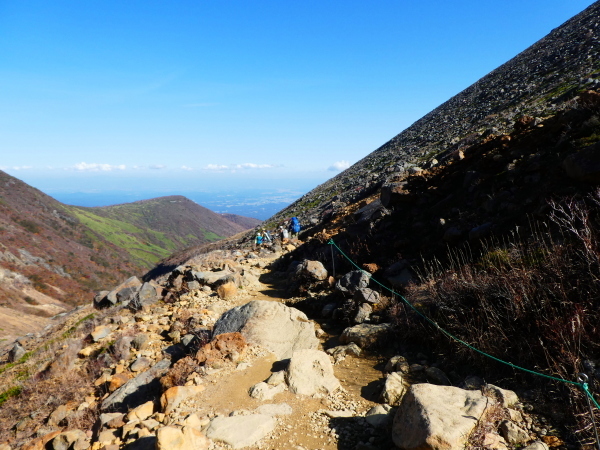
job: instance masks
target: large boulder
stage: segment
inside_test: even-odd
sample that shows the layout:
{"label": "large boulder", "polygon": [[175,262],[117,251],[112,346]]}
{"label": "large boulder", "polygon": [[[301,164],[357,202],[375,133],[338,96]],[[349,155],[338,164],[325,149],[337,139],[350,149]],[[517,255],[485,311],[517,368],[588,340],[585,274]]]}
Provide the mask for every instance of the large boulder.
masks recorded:
{"label": "large boulder", "polygon": [[260,345],[271,351],[280,359],[290,358],[294,351],[305,349],[315,349],[319,343],[315,335],[314,325],[301,311],[276,302],[261,300],[255,300],[241,306],[236,307],[224,313],[215,324],[213,331],[214,336],[225,333],[240,332],[248,342]]}
{"label": "large boulder", "polygon": [[131,302],[130,306],[137,310],[142,309],[145,305],[149,305],[157,302],[159,298],[158,289],[162,289],[148,282],[145,282],[138,288],[133,291],[129,297],[129,301]]}
{"label": "large boulder", "polygon": [[308,395],[310,396],[322,394],[328,394],[333,392],[340,387],[340,383],[334,375],[330,357],[322,351],[306,349],[294,352],[290,360],[286,373],[286,378],[290,391],[297,394]]}
{"label": "large boulder", "polygon": [[353,299],[357,304],[368,303],[376,304],[380,302],[381,297],[379,293],[369,288],[362,288],[357,290],[354,294]]}
{"label": "large boulder", "polygon": [[9,362],[16,362],[20,359],[25,355],[26,351],[17,341],[13,346],[9,352],[8,357]]}
{"label": "large boulder", "polygon": [[335,288],[343,293],[348,294],[351,296],[359,289],[366,288],[368,285],[372,274],[362,270],[356,270],[347,273],[341,278],[336,282]]}
{"label": "large boulder", "polygon": [[420,449],[457,450],[464,449],[469,435],[483,415],[489,400],[478,391],[469,391],[449,386],[440,386],[424,383],[412,385],[404,396],[394,418],[392,430],[392,439],[397,446],[405,450]]}
{"label": "large boulder", "polygon": [[398,204],[413,202],[417,197],[405,189],[407,182],[396,182],[384,184],[381,188],[380,195],[380,200],[382,205],[387,208],[392,207]]}
{"label": "large boulder", "polygon": [[94,299],[94,306],[97,308],[102,308],[114,306],[119,302],[130,299],[137,291],[142,284],[140,280],[137,277],[133,276],[123,282],[103,297],[101,295],[104,291],[97,295]]}
{"label": "large boulder", "polygon": [[328,273],[322,263],[318,261],[305,260],[296,266],[295,278],[301,280],[306,280],[312,282],[316,282],[326,280],[328,276]]}
{"label": "large boulder", "polygon": [[52,377],[63,376],[74,368],[78,353],[82,347],[82,341],[77,339],[69,341],[64,351],[56,357],[54,361],[45,369],[45,376]]}

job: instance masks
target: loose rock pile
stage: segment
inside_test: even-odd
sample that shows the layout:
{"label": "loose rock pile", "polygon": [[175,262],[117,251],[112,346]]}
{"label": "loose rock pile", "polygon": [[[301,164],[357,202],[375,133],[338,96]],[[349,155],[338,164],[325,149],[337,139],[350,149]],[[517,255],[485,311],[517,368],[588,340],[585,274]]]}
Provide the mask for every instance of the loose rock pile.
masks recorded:
{"label": "loose rock pile", "polygon": [[[469,389],[456,388],[437,366],[429,365],[422,354],[418,358],[423,364],[411,363],[403,356],[395,356],[386,363],[381,384],[379,403],[365,399],[345,387],[346,380],[336,376],[336,368],[361,363],[361,353],[395,331],[390,323],[362,323],[346,328],[339,338],[341,345],[333,346],[324,343],[328,336],[300,311],[277,301],[253,300],[260,274],[265,261],[241,253],[235,260],[214,258],[210,267],[189,265],[178,267],[158,284],[142,283],[134,277],[95,298],[94,306],[105,313],[83,340],[74,339],[48,368],[52,377],[60,370],[75,371],[89,360],[105,365],[94,384],[99,388],[79,404],[64,404],[52,411],[36,438],[22,448],[115,450],[120,449],[335,448],[366,450],[380,448],[438,448],[457,449],[469,444],[469,436],[480,436],[482,448],[505,449],[529,445],[529,450],[545,448],[543,432],[538,433],[513,392],[476,382],[464,383]],[[369,288],[369,275],[356,270],[340,277],[334,287],[343,298],[361,305],[378,303],[380,297]],[[307,283],[326,280],[328,275],[313,261],[296,264],[295,276]],[[63,429],[64,424],[77,413],[99,410],[99,416],[93,429]],[[234,297],[223,296],[217,289],[230,283],[239,290]],[[494,411],[495,426],[484,432],[476,430]],[[5,443],[0,450],[13,448]],[[12,353],[21,354],[17,346]]]}

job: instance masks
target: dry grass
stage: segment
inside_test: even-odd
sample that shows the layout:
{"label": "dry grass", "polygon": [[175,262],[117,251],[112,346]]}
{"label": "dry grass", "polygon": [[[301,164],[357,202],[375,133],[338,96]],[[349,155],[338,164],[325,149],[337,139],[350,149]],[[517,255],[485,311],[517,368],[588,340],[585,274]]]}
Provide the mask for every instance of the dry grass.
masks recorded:
{"label": "dry grass", "polygon": [[192,373],[199,372],[201,369],[200,364],[192,357],[188,356],[180,360],[169,370],[167,374],[160,379],[161,387],[162,385],[164,391],[172,387],[185,385],[188,378]]}
{"label": "dry grass", "polygon": [[[73,370],[58,377],[43,379],[32,379],[23,384],[20,394],[7,400],[0,410],[0,421],[3,425],[0,429],[0,442],[12,442],[12,445],[20,445],[33,436],[38,429],[43,428],[47,418],[59,405],[71,404],[75,410],[79,404],[84,403],[84,398],[95,390],[93,382],[97,375],[86,370],[81,371]],[[98,416],[97,405],[81,411],[74,412],[61,424],[69,428],[90,429]],[[23,420],[27,420],[27,425],[23,431],[17,432],[14,427]]]}
{"label": "dry grass", "polygon": [[[48,427],[46,423],[48,417],[58,406],[67,404],[73,410],[61,425],[69,428],[90,429],[98,416],[97,405],[93,405],[80,411],[75,411],[85,398],[97,390],[93,383],[104,368],[103,362],[89,359],[78,364],[71,370],[60,370],[57,375],[51,376],[52,371],[47,370],[51,363],[64,353],[72,350],[70,344],[76,344],[84,339],[107,313],[89,314],[89,311],[82,311],[69,317],[61,324],[57,326],[49,336],[17,362],[1,366],[0,379],[0,394],[5,393],[4,401],[0,406],[0,442],[10,442],[13,448],[23,445],[39,432],[43,434]],[[15,428],[18,423],[25,424],[20,432]]]}
{"label": "dry grass", "polygon": [[[447,264],[431,261],[421,275],[421,284],[409,288],[407,295],[411,302],[453,335],[494,356],[535,371],[573,381],[577,373],[587,371],[600,361],[600,311],[596,300],[600,297],[600,228],[600,194],[584,199],[571,199],[551,203],[552,210],[548,224],[532,224],[527,238],[516,233],[504,242],[489,243],[475,255],[469,248],[453,251]],[[506,377],[528,385],[542,387],[576,415],[571,424],[575,430],[588,429],[589,416],[578,414],[585,412],[587,405],[580,389],[575,386],[550,382],[546,379],[525,374],[474,352],[431,331],[431,326],[403,307],[397,306],[391,310],[403,328],[405,339],[417,339],[425,345],[454,357],[465,367],[482,372],[491,378]],[[586,430],[577,440],[581,442],[589,437]]]}
{"label": "dry grass", "polygon": [[489,397],[489,403],[483,415],[472,432],[469,437],[468,443],[466,448],[473,449],[482,449],[486,448],[484,444],[487,434],[498,434],[499,425],[502,421],[510,418],[505,408],[491,395],[484,390],[483,394]]}

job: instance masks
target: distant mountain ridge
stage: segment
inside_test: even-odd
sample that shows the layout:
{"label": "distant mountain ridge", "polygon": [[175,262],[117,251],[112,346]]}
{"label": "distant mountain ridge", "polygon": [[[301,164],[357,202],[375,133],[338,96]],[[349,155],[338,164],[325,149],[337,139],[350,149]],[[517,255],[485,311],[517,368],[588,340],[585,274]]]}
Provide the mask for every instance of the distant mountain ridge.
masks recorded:
{"label": "distant mountain ridge", "polygon": [[218,214],[202,206],[183,196],[174,195],[109,206],[86,208],[76,208],[76,216],[96,232],[109,241],[114,237],[114,231],[100,223],[93,215],[101,217],[107,220],[121,221],[138,228],[135,233],[141,241],[152,247],[151,252],[154,256],[149,259],[153,262],[170,255],[174,251],[219,240],[256,226],[262,222],[260,220],[233,215],[227,215]]}

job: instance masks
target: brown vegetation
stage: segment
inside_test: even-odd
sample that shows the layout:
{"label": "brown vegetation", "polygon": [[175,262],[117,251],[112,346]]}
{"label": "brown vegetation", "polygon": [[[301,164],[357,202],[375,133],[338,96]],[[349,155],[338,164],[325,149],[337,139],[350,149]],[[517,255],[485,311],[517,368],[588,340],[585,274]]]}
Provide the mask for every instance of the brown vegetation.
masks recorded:
{"label": "brown vegetation", "polygon": [[[600,295],[600,228],[597,224],[600,213],[600,193],[580,200],[568,199],[562,202],[552,202],[551,223],[533,226],[533,236],[521,236],[516,231],[510,241],[490,242],[475,256],[468,247],[452,250],[447,265],[435,260],[429,263],[420,278],[420,282],[409,287],[407,297],[417,308],[454,336],[493,356],[543,374],[577,382],[577,373],[586,372],[593,378],[600,345],[599,313],[596,300]],[[413,312],[397,304],[392,312],[397,322],[401,323],[405,341],[417,340],[430,349],[453,358],[453,365],[483,369],[492,378],[508,377],[544,389],[548,410],[543,412],[569,422],[573,410],[580,422],[569,424],[576,429],[587,429],[589,421],[585,396],[579,387],[527,374],[495,361],[445,337],[442,333],[432,333],[432,326],[422,320]],[[570,405],[567,415],[564,404]]]}

